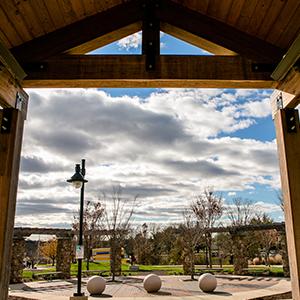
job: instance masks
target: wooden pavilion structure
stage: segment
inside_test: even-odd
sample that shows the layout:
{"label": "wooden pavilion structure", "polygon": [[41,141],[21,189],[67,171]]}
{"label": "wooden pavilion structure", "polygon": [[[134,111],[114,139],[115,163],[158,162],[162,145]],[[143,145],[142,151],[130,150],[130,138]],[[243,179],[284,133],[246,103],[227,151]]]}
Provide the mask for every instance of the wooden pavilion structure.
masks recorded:
{"label": "wooden pavilion structure", "polygon": [[[10,259],[23,128],[29,96],[22,90],[27,87],[185,87],[206,88],[273,88],[279,90],[272,95],[274,121],[276,129],[281,176],[285,205],[286,228],[294,299],[300,299],[300,218],[296,216],[300,214],[300,132],[298,111],[294,109],[300,101],[300,76],[299,67],[300,45],[300,0],[294,0],[92,0],[0,0],[0,104],[2,108],[0,114],[0,300],[7,299]],[[142,54],[126,56],[109,55],[97,56],[83,54],[142,30]],[[160,56],[160,30],[215,54],[214,56]]]}

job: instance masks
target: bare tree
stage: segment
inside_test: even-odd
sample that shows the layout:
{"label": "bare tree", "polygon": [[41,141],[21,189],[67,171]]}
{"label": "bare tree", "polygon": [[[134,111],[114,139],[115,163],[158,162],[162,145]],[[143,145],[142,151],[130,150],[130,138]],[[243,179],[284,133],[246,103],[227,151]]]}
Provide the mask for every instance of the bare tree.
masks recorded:
{"label": "bare tree", "polygon": [[112,281],[115,281],[115,276],[121,273],[121,250],[125,240],[129,233],[132,217],[134,213],[135,209],[137,205],[137,195],[131,198],[129,198],[122,196],[122,190],[120,186],[114,187],[113,188],[112,192],[108,198],[104,192],[102,195],[102,200],[105,204],[104,217],[105,227],[111,250],[111,267]]}
{"label": "bare tree", "polygon": [[195,249],[201,238],[203,233],[199,227],[192,210],[186,209],[183,214],[183,222],[180,226],[179,229],[181,233],[183,253],[183,262],[184,272],[191,275],[191,279],[194,280],[195,264]]}
{"label": "bare tree", "polygon": [[[87,261],[87,270],[89,270],[89,262],[92,255],[92,249],[97,246],[101,237],[98,233],[102,227],[103,218],[104,214],[104,209],[103,204],[99,201],[93,202],[91,201],[87,201],[84,208],[83,217],[83,233],[84,239],[85,257]],[[72,226],[74,230],[79,230],[79,215],[78,213],[74,216],[74,220]]]}
{"label": "bare tree", "polygon": [[190,207],[194,214],[198,222],[198,226],[205,231],[205,241],[208,252],[208,260],[210,268],[212,268],[212,238],[211,233],[207,230],[215,226],[216,222],[220,219],[223,213],[223,201],[221,195],[216,195],[211,188],[205,188],[202,194],[198,195],[195,200],[191,203]]}

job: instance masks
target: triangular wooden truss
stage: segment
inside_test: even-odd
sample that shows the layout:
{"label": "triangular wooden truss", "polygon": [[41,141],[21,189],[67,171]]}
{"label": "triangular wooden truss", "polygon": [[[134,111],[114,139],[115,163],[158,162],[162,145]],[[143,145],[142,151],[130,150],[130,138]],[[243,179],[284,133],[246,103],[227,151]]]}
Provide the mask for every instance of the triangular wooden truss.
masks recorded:
{"label": "triangular wooden truss", "polygon": [[[224,87],[271,88],[276,86],[270,75],[283,55],[283,50],[257,38],[240,31],[235,28],[169,0],[150,0],[146,1],[132,0],[86,18],[13,48],[10,50],[24,68],[28,75],[23,82],[25,87],[131,87],[154,87],[158,86],[175,87]],[[116,55],[106,55],[88,56],[83,54],[132,34],[142,30],[142,55],[121,57]],[[160,56],[160,30],[215,54],[213,57],[203,56]]]}

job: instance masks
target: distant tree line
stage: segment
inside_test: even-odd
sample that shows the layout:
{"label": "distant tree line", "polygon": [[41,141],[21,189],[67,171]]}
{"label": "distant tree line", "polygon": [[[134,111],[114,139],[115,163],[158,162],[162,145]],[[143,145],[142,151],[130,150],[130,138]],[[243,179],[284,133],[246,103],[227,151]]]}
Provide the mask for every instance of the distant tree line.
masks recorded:
{"label": "distant tree line", "polygon": [[[226,222],[226,226],[238,226],[254,224],[268,224],[274,221],[264,213],[259,213],[253,202],[240,198],[236,198],[229,204],[224,204],[222,195],[214,192],[212,188],[207,188],[197,195],[183,211],[181,223],[161,225],[145,223],[137,227],[132,225],[132,220],[137,204],[137,196],[131,198],[123,196],[121,187],[115,187],[110,195],[102,194],[97,202],[87,202],[85,206],[84,219],[84,240],[86,261],[91,261],[92,248],[103,247],[111,247],[111,271],[113,279],[121,272],[121,247],[129,255],[131,263],[147,265],[182,264],[184,272],[194,277],[195,265],[200,264],[211,268],[214,265],[234,264],[234,272],[241,275],[244,269],[248,267],[248,262],[269,264],[274,263],[282,263],[278,255],[274,259],[270,254],[280,254],[286,260],[287,256],[284,236],[275,230],[254,231],[248,232],[211,234],[208,229],[219,226]],[[73,226],[74,230],[78,228],[78,219],[75,215]],[[103,229],[107,230],[104,236],[96,233]]]}

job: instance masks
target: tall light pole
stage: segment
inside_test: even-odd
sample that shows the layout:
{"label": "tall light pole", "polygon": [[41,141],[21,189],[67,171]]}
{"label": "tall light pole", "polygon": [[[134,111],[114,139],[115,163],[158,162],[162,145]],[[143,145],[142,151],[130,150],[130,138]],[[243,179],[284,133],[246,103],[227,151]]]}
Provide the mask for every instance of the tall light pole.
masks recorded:
{"label": "tall light pole", "polygon": [[76,188],[81,188],[80,201],[80,210],[79,227],[79,231],[78,246],[76,247],[76,251],[81,252],[82,252],[82,253],[78,259],[78,270],[77,279],[78,277],[77,286],[77,292],[73,294],[76,297],[81,297],[85,295],[81,291],[82,266],[83,252],[82,250],[83,248],[83,217],[84,195],[84,186],[87,181],[88,183],[88,181],[84,179],[85,173],[85,159],[82,159],[81,167],[80,168],[80,164],[76,164],[75,169],[75,173],[71,178],[66,181],[73,184],[72,185]]}

